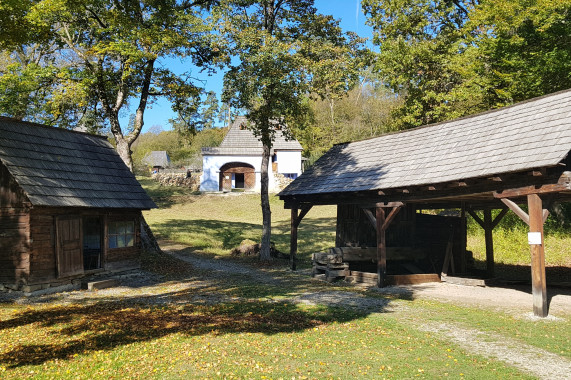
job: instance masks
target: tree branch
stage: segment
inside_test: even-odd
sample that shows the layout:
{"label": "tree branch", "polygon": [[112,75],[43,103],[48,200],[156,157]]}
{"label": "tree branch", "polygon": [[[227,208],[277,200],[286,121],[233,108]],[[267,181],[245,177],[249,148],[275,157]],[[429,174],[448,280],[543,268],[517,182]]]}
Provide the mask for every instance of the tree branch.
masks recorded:
{"label": "tree branch", "polygon": [[86,6],[85,8],[87,12],[91,14],[92,16],[96,21],[99,25],[99,26],[103,28],[107,28],[108,27],[99,17],[93,10]]}
{"label": "tree branch", "polygon": [[136,140],[143,126],[144,122],[143,117],[146,107],[148,99],[150,86],[152,80],[152,76],[154,71],[154,67],[155,59],[150,59],[147,63],[144,70],[144,75],[140,98],[139,105],[136,111],[134,124],[133,127],[133,131],[128,135],[126,139],[129,145]]}

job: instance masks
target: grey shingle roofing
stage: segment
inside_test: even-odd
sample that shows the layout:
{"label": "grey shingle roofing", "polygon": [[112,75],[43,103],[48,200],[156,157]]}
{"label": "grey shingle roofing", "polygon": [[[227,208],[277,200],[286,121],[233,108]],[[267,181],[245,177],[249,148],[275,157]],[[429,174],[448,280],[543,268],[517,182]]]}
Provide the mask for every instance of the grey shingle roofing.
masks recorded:
{"label": "grey shingle roofing", "polygon": [[[255,136],[251,130],[240,128],[247,123],[247,119],[243,116],[238,116],[232,124],[227,134],[219,147],[213,148],[203,148],[203,154],[218,155],[261,155],[263,146],[260,140]],[[303,148],[297,140],[287,140],[281,132],[277,130],[272,148],[274,150],[294,150],[301,151]]]}
{"label": "grey shingle roofing", "polygon": [[167,152],[165,151],[151,151],[143,158],[142,162],[147,165],[155,167],[159,166],[160,167],[168,167],[171,162]]}
{"label": "grey shingle roofing", "polygon": [[108,141],[105,137],[97,136],[0,117],[0,162],[5,165],[16,181],[25,192],[32,205],[37,206],[150,209],[156,207]]}
{"label": "grey shingle roofing", "polygon": [[387,189],[463,180],[556,165],[564,159],[571,149],[571,89],[500,109],[464,118],[361,141],[336,145],[278,195],[285,197],[306,194],[317,194]]}

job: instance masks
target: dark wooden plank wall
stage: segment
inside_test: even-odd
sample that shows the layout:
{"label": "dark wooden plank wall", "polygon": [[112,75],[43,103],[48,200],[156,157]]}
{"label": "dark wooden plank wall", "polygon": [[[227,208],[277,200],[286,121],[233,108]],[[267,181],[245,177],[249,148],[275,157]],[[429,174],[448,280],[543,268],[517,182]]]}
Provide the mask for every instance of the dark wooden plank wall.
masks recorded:
{"label": "dark wooden plank wall", "polygon": [[31,248],[30,271],[30,283],[39,283],[57,279],[57,262],[55,248],[56,244],[54,215],[65,213],[64,209],[55,210],[43,209],[32,209],[30,219],[32,243]]}
{"label": "dark wooden plank wall", "polygon": [[29,204],[24,194],[17,185],[5,166],[0,163],[0,283],[15,285],[19,283],[27,283],[30,269],[30,259],[29,255],[30,249],[29,208]]}
{"label": "dark wooden plank wall", "polygon": [[29,214],[27,210],[20,208],[10,208],[4,207],[0,209],[0,282],[6,284],[12,284],[27,283],[30,271],[30,265]]}
{"label": "dark wooden plank wall", "polygon": [[[414,206],[406,205],[397,215],[386,231],[387,247],[405,247],[422,248],[429,260],[426,264],[427,268],[440,273],[451,232],[453,230],[453,245],[454,267],[458,273],[460,269],[461,257],[463,250],[463,236],[460,218],[416,213]],[[336,247],[376,247],[376,231],[359,206],[355,205],[338,205],[336,237]]]}
{"label": "dark wooden plank wall", "polygon": [[[356,247],[376,247],[376,230],[367,217],[361,207],[354,205],[338,205],[337,217],[336,242],[337,247],[351,246]],[[398,213],[386,232],[387,246],[412,246],[411,235],[414,235],[415,221],[415,211],[413,207],[407,206]],[[371,209],[372,215],[375,215],[375,210]]]}
{"label": "dark wooden plank wall", "polygon": [[57,280],[56,235],[55,219],[59,216],[70,215],[77,215],[82,216],[97,215],[103,217],[104,231],[107,231],[108,221],[135,220],[135,246],[126,248],[108,249],[108,241],[105,233],[103,252],[103,269],[110,270],[138,267],[141,249],[140,236],[140,212],[131,210],[103,211],[68,208],[36,208],[31,211],[30,221],[32,236],[29,284],[44,283]]}

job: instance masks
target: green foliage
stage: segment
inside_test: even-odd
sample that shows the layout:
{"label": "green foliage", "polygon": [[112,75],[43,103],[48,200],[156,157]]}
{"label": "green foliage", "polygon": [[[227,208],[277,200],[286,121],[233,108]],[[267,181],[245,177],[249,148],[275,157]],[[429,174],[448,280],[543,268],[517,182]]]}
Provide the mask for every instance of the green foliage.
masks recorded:
{"label": "green foliage", "polygon": [[212,26],[217,30],[233,58],[225,75],[223,101],[235,109],[244,110],[250,122],[248,126],[263,144],[261,171],[261,198],[263,217],[263,235],[261,244],[260,257],[265,260],[270,260],[271,215],[268,191],[268,172],[270,151],[277,128],[289,133],[285,126],[303,125],[309,111],[306,99],[311,93],[330,97],[348,90],[356,80],[360,63],[359,46],[361,40],[354,35],[343,35],[338,22],[331,17],[319,14],[313,5],[313,0],[267,0],[263,1],[245,0],[222,0],[213,15]]}
{"label": "green foliage", "polygon": [[167,151],[171,159],[172,164],[177,167],[182,166],[186,166],[201,167],[202,163],[201,150],[202,147],[214,147],[219,145],[222,141],[227,131],[225,128],[215,128],[199,131],[188,139],[181,139],[180,134],[176,131],[164,131],[152,128],[146,133],[141,134],[137,140],[133,145],[133,160],[135,168],[139,173],[148,173],[147,168],[142,164],[142,160],[146,155],[152,151]]}
{"label": "green foliage", "polygon": [[307,163],[311,164],[333,145],[337,143],[360,140],[375,137],[393,130],[394,124],[392,113],[401,103],[401,99],[374,80],[368,80],[366,76],[363,81],[351,89],[344,97],[309,100],[310,113],[306,122],[300,127],[296,125],[293,132],[304,148],[304,155],[309,158]]}
{"label": "green foliage", "polygon": [[214,127],[214,121],[218,118],[219,110],[218,102],[216,96],[216,95],[213,91],[209,91],[207,95],[206,99],[204,103],[204,107],[201,112],[201,117],[203,121],[205,129],[209,129]]}
{"label": "green foliage", "polygon": [[485,105],[494,106],[515,102],[561,90],[571,88],[571,0],[508,0],[485,0],[475,7],[466,26],[467,41],[477,53],[477,60],[473,63],[472,74],[478,79],[477,85],[483,89]]}
{"label": "green foliage", "polygon": [[394,0],[390,1],[364,0],[362,4],[365,12],[369,17],[368,22],[375,30],[373,42],[381,46],[381,51],[376,62],[376,69],[393,91],[405,94],[405,103],[399,110],[396,118],[402,126],[415,126],[427,124],[455,114],[453,106],[446,97],[462,80],[451,65],[452,60],[463,50],[461,43],[461,30],[467,18],[466,7],[468,1],[426,0]]}
{"label": "green foliage", "polygon": [[[112,132],[117,144],[117,150],[127,165],[131,166],[130,147],[142,130],[145,108],[158,97],[166,97],[171,103],[173,109],[183,116],[195,112],[201,90],[183,75],[176,74],[164,66],[162,60],[168,57],[187,58],[200,67],[206,67],[216,60],[218,54],[213,35],[206,26],[203,19],[205,6],[211,1],[189,4],[172,0],[115,1],[105,0],[58,1],[42,0],[25,2],[18,6],[9,7],[10,17],[23,20],[30,30],[23,38],[9,34],[11,44],[6,46],[16,52],[33,43],[44,44],[52,49],[43,52],[43,65],[50,74],[49,66],[56,67],[51,72],[52,86],[44,88],[48,93],[37,101],[46,103],[45,112],[52,115],[52,121],[65,120],[68,125],[84,124],[86,115],[91,122],[102,116]],[[29,86],[21,86],[21,98],[36,99],[34,91],[30,92],[37,85],[24,74],[35,67],[22,64],[14,70],[21,74],[21,81],[31,82]],[[131,130],[127,131],[120,123],[120,113],[130,107],[136,110]],[[21,116],[9,109],[0,112]]]}
{"label": "green foliage", "polygon": [[224,100],[237,109],[245,110],[251,123],[250,127],[265,145],[270,146],[275,132],[274,124],[270,121],[291,125],[302,125],[308,112],[306,97],[312,92],[319,96],[338,95],[348,91],[357,78],[357,70],[361,61],[357,60],[360,40],[354,35],[343,35],[337,21],[328,16],[318,14],[313,6],[313,1],[292,1],[263,2],[251,1],[223,1],[218,16],[214,20],[236,60],[225,77]]}
{"label": "green foliage", "polygon": [[509,104],[571,87],[570,39],[571,31],[571,0],[483,0],[479,1],[419,0],[364,0],[362,4],[368,17],[368,23],[375,28],[374,43],[381,47],[375,67],[390,88],[405,95],[405,103],[394,114],[401,127],[417,126],[449,119]]}

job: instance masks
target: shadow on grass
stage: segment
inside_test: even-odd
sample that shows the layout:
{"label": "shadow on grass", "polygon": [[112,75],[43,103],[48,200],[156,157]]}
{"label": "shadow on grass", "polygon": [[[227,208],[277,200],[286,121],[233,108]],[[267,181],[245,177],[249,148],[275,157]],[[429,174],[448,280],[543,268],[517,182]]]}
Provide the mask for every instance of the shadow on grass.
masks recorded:
{"label": "shadow on grass", "polygon": [[[48,361],[70,359],[76,354],[87,354],[101,350],[112,350],[117,347],[140,342],[150,341],[173,334],[181,334],[187,336],[197,336],[209,334],[261,333],[270,335],[280,333],[298,332],[331,322],[345,322],[366,317],[365,313],[334,307],[301,308],[294,304],[285,302],[267,302],[256,300],[231,301],[211,304],[201,304],[192,300],[197,290],[196,288],[152,296],[137,297],[136,303],[124,299],[104,298],[96,300],[94,304],[64,305],[38,310],[26,310],[16,314],[14,318],[0,321],[0,331],[11,329],[33,324],[36,331],[47,336],[44,344],[26,344],[24,339],[0,355],[0,363],[7,367],[16,367],[28,365],[39,365]],[[158,298],[167,298],[169,303],[155,304]],[[210,287],[204,291],[213,291]]]}
{"label": "shadow on grass", "polygon": [[[295,305],[286,303],[270,304],[265,302],[255,301],[209,305],[197,305],[187,304],[177,307],[145,307],[145,299],[141,299],[141,305],[127,305],[123,302],[108,299],[92,305],[81,305],[61,306],[43,310],[24,311],[12,319],[0,322],[0,331],[36,323],[38,329],[47,329],[58,337],[53,343],[35,344],[18,343],[12,346],[10,350],[0,354],[0,362],[9,367],[15,367],[27,365],[38,365],[51,360],[63,360],[72,358],[74,354],[86,354],[100,350],[111,350],[117,347],[139,342],[151,341],[172,334],[182,334],[188,336],[196,336],[208,334],[257,333],[271,334],[300,331],[333,321],[344,322],[363,317],[363,314],[335,308],[323,308],[309,312],[298,309]],[[168,294],[174,301],[187,296],[186,292]]]}
{"label": "shadow on grass", "polygon": [[[357,308],[340,307],[341,303],[307,307],[290,302],[264,301],[263,297],[283,296],[289,299],[307,291],[312,294],[319,294],[323,286],[331,289],[329,284],[322,284],[288,273],[260,270],[258,277],[256,268],[251,268],[248,276],[195,269],[189,264],[169,255],[153,254],[144,258],[143,265],[156,276],[151,288],[152,295],[128,294],[123,293],[119,296],[86,297],[71,305],[57,304],[58,296],[42,297],[37,303],[50,303],[54,305],[47,308],[36,306],[12,313],[12,318],[0,321],[0,333],[5,336],[14,333],[14,329],[25,327],[24,332],[30,329],[44,337],[39,344],[36,337],[17,338],[9,349],[0,354],[0,364],[9,368],[40,364],[55,360],[70,360],[77,354],[88,354],[102,350],[109,350],[135,343],[152,341],[175,333],[190,337],[212,334],[260,333],[268,335],[299,332],[332,322],[342,323],[364,318],[371,312]],[[383,296],[374,312],[385,312],[392,298]],[[169,284],[176,284],[176,290],[170,289]],[[189,253],[184,248],[179,254]]]}

